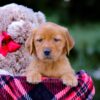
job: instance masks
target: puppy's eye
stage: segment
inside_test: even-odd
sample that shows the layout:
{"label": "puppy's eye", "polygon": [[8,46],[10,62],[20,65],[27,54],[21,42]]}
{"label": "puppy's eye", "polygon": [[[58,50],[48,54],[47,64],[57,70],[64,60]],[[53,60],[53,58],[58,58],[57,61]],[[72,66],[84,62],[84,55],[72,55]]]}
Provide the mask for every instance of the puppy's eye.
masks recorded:
{"label": "puppy's eye", "polygon": [[54,41],[57,42],[61,41],[61,39],[55,38],[54,37]]}
{"label": "puppy's eye", "polygon": [[38,42],[42,42],[44,40],[41,38],[36,40]]}

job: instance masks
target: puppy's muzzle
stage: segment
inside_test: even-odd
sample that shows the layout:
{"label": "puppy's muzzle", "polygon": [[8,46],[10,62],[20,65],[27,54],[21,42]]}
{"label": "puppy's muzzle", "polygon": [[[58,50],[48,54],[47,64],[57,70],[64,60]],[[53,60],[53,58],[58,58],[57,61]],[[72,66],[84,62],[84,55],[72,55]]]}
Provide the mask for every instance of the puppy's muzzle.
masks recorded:
{"label": "puppy's muzzle", "polygon": [[51,49],[49,48],[45,48],[44,50],[44,54],[46,57],[50,57],[51,51]]}

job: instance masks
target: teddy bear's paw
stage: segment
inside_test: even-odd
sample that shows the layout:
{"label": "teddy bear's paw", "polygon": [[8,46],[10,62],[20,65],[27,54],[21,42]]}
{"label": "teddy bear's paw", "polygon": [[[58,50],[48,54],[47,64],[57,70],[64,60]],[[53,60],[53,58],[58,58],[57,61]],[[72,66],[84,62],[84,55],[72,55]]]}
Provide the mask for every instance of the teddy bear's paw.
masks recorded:
{"label": "teddy bear's paw", "polygon": [[68,86],[74,87],[78,85],[78,81],[76,77],[73,75],[69,77],[64,77],[62,78],[63,84],[67,85]]}

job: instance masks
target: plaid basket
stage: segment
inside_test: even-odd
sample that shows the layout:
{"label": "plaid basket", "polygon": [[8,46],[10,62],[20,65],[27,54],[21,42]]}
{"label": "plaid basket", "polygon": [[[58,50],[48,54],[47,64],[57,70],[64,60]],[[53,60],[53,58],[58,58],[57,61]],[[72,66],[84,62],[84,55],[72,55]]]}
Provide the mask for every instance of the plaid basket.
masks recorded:
{"label": "plaid basket", "polygon": [[47,78],[45,79],[40,83],[36,85],[28,83],[27,81],[26,83],[26,78],[21,76],[16,76],[4,75],[0,75],[0,100],[92,100],[95,93],[95,90],[92,79],[91,78],[85,71],[82,70],[78,72],[77,71],[76,76],[78,80],[78,86],[76,87],[72,87],[63,85],[61,81],[62,80],[57,79],[53,79]]}

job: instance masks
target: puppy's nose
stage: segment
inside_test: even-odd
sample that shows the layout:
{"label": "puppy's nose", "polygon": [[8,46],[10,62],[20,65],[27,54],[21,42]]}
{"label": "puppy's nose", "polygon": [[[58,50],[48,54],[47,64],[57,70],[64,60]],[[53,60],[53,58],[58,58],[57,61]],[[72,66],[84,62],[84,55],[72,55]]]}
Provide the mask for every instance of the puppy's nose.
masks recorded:
{"label": "puppy's nose", "polygon": [[49,56],[51,52],[50,48],[46,48],[44,51],[44,55],[47,56]]}

